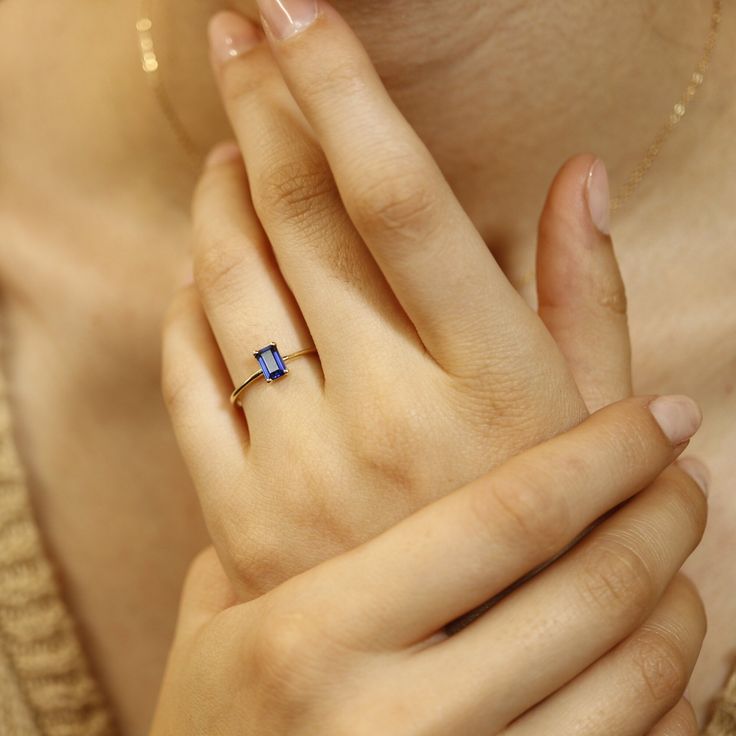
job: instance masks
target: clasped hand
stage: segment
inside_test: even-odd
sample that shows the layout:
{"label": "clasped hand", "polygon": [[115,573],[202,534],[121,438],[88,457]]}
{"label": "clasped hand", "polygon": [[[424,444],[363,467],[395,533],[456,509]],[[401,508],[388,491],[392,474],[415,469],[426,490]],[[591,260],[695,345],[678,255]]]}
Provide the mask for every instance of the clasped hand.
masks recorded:
{"label": "clasped hand", "polygon": [[[706,517],[704,496],[695,480],[671,465],[699,425],[698,411],[687,399],[629,399],[586,418],[588,411],[630,395],[630,371],[623,291],[607,233],[595,226],[587,203],[601,165],[589,157],[574,158],[555,179],[541,220],[538,265],[539,313],[534,313],[508,282],[426,148],[393,104],[361,46],[334,10],[321,2],[319,15],[290,38],[264,37],[248,22],[231,12],[217,15],[211,26],[215,74],[239,144],[218,149],[202,177],[194,202],[196,285],[176,297],[164,332],[164,391],[180,445],[195,481],[220,563],[209,552],[194,568],[183,599],[180,625],[152,734],[515,734],[646,734],[662,717],[693,720],[680,698],[703,637],[704,619],[697,593],[676,573],[701,536]],[[255,366],[251,352],[274,340],[287,352],[314,344],[320,359],[304,358],[280,381],[247,389],[241,413],[228,405],[228,394]],[[447,638],[442,629],[560,552],[600,516],[628,501],[581,543],[457,635]]]}

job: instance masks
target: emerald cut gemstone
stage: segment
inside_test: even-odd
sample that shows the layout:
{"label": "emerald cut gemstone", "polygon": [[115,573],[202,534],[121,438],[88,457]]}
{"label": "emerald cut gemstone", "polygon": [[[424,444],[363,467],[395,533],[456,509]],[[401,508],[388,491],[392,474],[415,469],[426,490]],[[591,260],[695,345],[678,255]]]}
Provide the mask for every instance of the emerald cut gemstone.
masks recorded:
{"label": "emerald cut gemstone", "polygon": [[264,377],[267,383],[281,378],[288,373],[285,363],[275,343],[271,344],[255,352],[254,354],[263,372]]}

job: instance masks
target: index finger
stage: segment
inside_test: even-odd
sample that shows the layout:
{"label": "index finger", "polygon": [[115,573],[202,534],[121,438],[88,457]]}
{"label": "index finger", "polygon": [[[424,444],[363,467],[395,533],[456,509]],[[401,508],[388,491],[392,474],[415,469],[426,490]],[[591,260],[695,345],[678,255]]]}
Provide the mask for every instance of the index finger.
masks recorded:
{"label": "index finger", "polygon": [[[329,609],[339,620],[362,621],[359,635],[379,646],[401,648],[426,639],[452,621],[500,593],[532,570],[560,554],[597,519],[650,484],[680,454],[700,424],[700,409],[687,397],[661,397],[657,399],[629,399],[604,408],[577,427],[514,458],[451,495],[437,501],[356,550],[321,565],[315,571],[330,605],[311,593],[321,611]],[[286,585],[283,592],[300,601],[303,597]],[[309,573],[303,579],[314,589],[320,585]],[[341,592],[339,603],[333,596],[337,586]]]}
{"label": "index finger", "polygon": [[[390,98],[368,56],[353,32],[332,7],[322,0],[259,0],[271,47],[287,83],[325,151],[346,209],[429,351],[438,362],[452,372],[467,371],[467,347],[477,346],[481,355],[506,326],[513,326],[514,345],[523,331],[533,334],[537,319],[505,277],[427,149]],[[519,315],[527,318],[519,331]]]}

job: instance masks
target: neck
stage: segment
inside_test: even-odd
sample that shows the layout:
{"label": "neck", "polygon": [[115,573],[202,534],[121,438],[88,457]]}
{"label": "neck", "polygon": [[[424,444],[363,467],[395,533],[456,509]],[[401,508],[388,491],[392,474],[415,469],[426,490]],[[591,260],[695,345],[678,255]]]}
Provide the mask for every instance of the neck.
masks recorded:
{"label": "neck", "polygon": [[[520,222],[533,222],[550,178],[566,156],[589,149],[606,159],[616,183],[635,165],[684,88],[704,45],[712,8],[712,0],[671,0],[667,3],[632,1],[558,4],[546,0],[424,3],[417,0],[345,0],[337,5],[364,41],[395,100],[431,149],[474,220],[490,240],[514,240]],[[201,155],[186,153],[140,66],[137,28],[140,0],[111,0],[106,3],[54,0],[41,6],[21,0],[4,0],[0,8],[0,78],[6,92],[0,134],[14,145],[3,150],[3,168],[20,185],[77,191],[93,199],[113,194],[142,197],[185,212],[203,153],[229,133],[209,70],[205,26],[210,14],[228,4],[222,0],[153,0],[151,12],[160,79],[177,119]],[[680,129],[666,150],[668,158],[677,157],[692,139]],[[230,3],[251,17],[258,17],[254,1],[234,0]],[[703,105],[693,115],[710,115]]]}

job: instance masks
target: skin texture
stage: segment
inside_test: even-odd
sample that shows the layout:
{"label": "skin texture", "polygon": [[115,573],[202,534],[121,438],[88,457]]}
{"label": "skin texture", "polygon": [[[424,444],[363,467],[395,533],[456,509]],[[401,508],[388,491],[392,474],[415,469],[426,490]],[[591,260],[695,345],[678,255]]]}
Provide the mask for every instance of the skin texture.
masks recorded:
{"label": "skin texture", "polygon": [[[437,629],[482,602],[571,540],[609,505],[621,501],[642,483],[654,479],[685,445],[668,442],[650,412],[648,398],[609,406],[576,429],[520,455],[479,480],[429,506],[368,543],[296,577],[248,604],[234,604],[235,594],[209,555],[201,559],[185,591],[177,637],[151,736],[209,733],[232,734],[479,734],[645,734],[677,705],[706,628],[704,610],[692,587],[679,578],[670,585],[665,582],[699,538],[705,525],[705,498],[698,485],[672,469],[604,523],[569,554],[503,600],[486,615],[450,638]],[[618,641],[623,642],[601,659],[593,661]]]}
{"label": "skin texture", "polygon": [[[645,556],[602,544],[597,535],[450,641],[439,643],[435,631],[496,593],[559,549],[559,538],[586,525],[567,517],[586,512],[572,489],[558,492],[564,508],[537,488],[523,459],[477,491],[459,491],[351,554],[293,578],[334,549],[381,530],[396,512],[448,491],[443,470],[451,464],[455,479],[503,456],[504,441],[564,424],[578,394],[562,383],[552,397],[535,396],[536,380],[523,341],[504,348],[504,334],[526,331],[536,357],[548,351],[528,312],[493,269],[484,246],[475,251],[467,222],[453,215],[453,197],[387,99],[347,28],[328,8],[304,39],[276,46],[297,108],[258,33],[231,13],[216,17],[211,30],[220,85],[244,152],[245,171],[234,146],[220,147],[211,157],[194,201],[196,289],[185,289],[170,312],[164,335],[164,392],[227,574],[227,614],[192,634],[184,601],[182,635],[175,646],[153,734],[205,731],[276,733],[449,733],[547,733],[553,728],[581,733],[645,733],[679,701],[683,668],[700,646],[704,622],[699,601],[665,594],[659,612],[639,632],[562,691],[533,713],[521,714],[589,664],[591,653],[606,651],[661,591],[654,539]],[[620,348],[628,347],[623,295],[609,241],[591,222],[591,184],[600,183],[601,165],[584,156],[566,165],[553,186],[540,226],[540,299],[542,310],[565,339],[582,385],[594,385],[603,404],[629,390],[627,349],[612,350],[615,360],[587,351],[604,368],[594,377],[574,347],[593,323]],[[222,374],[238,375],[251,325],[235,316],[258,314],[251,302],[267,309],[274,334],[297,338],[304,318],[318,348],[322,371],[297,373],[266,403],[263,387],[244,396],[246,427],[216,405],[230,383]],[[612,431],[593,435],[566,458],[564,446],[553,442],[542,472],[548,477],[556,463],[578,482],[587,502],[601,503],[607,493],[587,483],[592,476],[615,483],[614,466],[636,472],[636,458],[653,454],[637,421],[628,413],[619,426],[629,445],[623,464],[611,447]],[[704,519],[685,503],[683,536],[651,520],[644,528],[660,528],[667,552],[678,560],[678,542],[699,537]],[[561,299],[551,275],[576,266],[589,298]],[[399,663],[398,679],[409,686],[405,694],[393,683],[391,651],[403,644],[420,653],[429,637],[426,659]],[[330,85],[315,84],[311,67],[314,59],[349,59],[354,77],[321,68]],[[375,340],[373,381],[354,382],[354,367],[366,340]],[[261,502],[242,495],[252,486],[291,512],[274,523]],[[352,129],[358,121],[394,145],[379,150],[367,134],[360,150]],[[505,573],[484,545],[508,538],[514,541],[502,554],[514,572]],[[559,660],[544,651],[567,632],[577,641]],[[573,614],[576,589],[597,603],[591,616]],[[349,333],[341,338],[325,315],[351,313]],[[612,465],[588,475],[586,465],[598,452]],[[664,456],[669,459],[695,425],[676,433]],[[269,149],[249,143],[261,128],[270,130]],[[222,589],[218,574],[197,573],[206,588]],[[528,658],[506,650],[502,642],[521,639]],[[633,506],[615,537],[632,534]],[[558,362],[549,355],[543,385],[549,386]],[[444,694],[442,710],[427,708],[435,689]],[[605,293],[609,307],[597,314],[592,296]],[[283,299],[282,277],[288,281],[298,306]],[[464,392],[471,401],[473,423],[464,422]],[[381,354],[402,353],[401,372]],[[422,362],[413,363],[414,341],[423,342]],[[418,219],[411,203],[433,202]],[[674,625],[677,655],[665,652]],[[356,632],[376,611],[376,628]],[[583,256],[583,268],[569,257],[575,245]],[[451,243],[463,243],[465,258],[456,259]],[[474,458],[471,448],[476,431],[483,450]],[[480,516],[483,534],[468,545]],[[500,701],[487,696],[500,688],[510,695]],[[249,632],[246,642],[232,647],[238,632]],[[321,232],[319,249],[309,246],[313,232]],[[564,472],[548,486],[566,488]],[[482,671],[504,674],[495,685]],[[232,51],[259,46],[234,60]],[[563,617],[547,591],[556,590]],[[483,643],[494,642],[495,664]],[[447,368],[441,391],[433,385]],[[377,657],[360,660],[366,646]],[[221,640],[236,657],[219,652]],[[457,365],[456,354],[475,356]],[[344,488],[359,490],[346,502]],[[461,444],[452,448],[458,424]],[[299,462],[283,465],[283,453]],[[536,549],[529,558],[517,546]],[[432,412],[422,410],[429,393]],[[445,575],[455,583],[437,587]],[[317,226],[327,216],[333,228]],[[395,334],[404,342],[391,350]]]}
{"label": "skin texture", "polygon": [[[10,337],[9,369],[18,435],[39,517],[51,550],[63,571],[68,599],[81,620],[87,645],[125,726],[134,732],[144,731],[167,648],[183,571],[207,538],[159,396],[159,331],[164,307],[191,267],[188,201],[198,167],[185,176],[186,163],[139,73],[128,2],[83,8],[72,2],[47,3],[42,9],[14,0],[4,0],[0,12],[3,89],[8,90],[0,126],[13,145],[2,148],[0,256],[6,330]],[[386,5],[344,4],[412,123],[418,126],[457,188],[472,162],[473,182],[462,191],[462,201],[519,288],[528,295],[535,220],[544,191],[565,153],[590,148],[607,157],[616,181],[624,174],[623,160],[633,160],[690,73],[707,17],[707,7],[683,2],[652,15],[649,3],[613,13],[611,4],[591,5],[591,17],[579,16],[580,4],[527,3],[525,10],[551,13],[532,25],[543,37],[519,31],[525,24],[499,26],[473,57],[479,71],[461,86],[452,81],[453,63],[428,64],[403,75],[408,37],[416,59],[431,28],[448,29],[432,46],[453,61],[472,40],[459,31],[480,25],[433,19],[405,4],[388,16]],[[692,570],[710,604],[710,636],[694,684],[694,696],[701,709],[724,680],[732,638],[733,603],[721,561],[734,535],[734,511],[727,492],[733,471],[733,340],[733,228],[727,214],[734,195],[726,172],[733,170],[731,96],[722,93],[733,86],[723,52],[733,44],[733,18],[725,15],[722,49],[692,123],[680,130],[634,205],[616,224],[631,308],[637,390],[686,391],[702,401],[708,420],[695,448],[714,469],[713,521]],[[217,5],[176,3],[176,13],[163,6],[172,90],[188,123],[202,135],[203,149],[226,134],[225,120],[208,66],[204,24]],[[443,106],[459,114],[435,127],[437,92],[466,95]],[[554,51],[569,46],[570,33],[596,49],[597,67],[586,53],[562,56]],[[522,84],[529,92],[523,122],[514,118],[517,106],[501,103]],[[519,60],[499,78],[484,73],[510,56]],[[458,148],[473,129],[472,158]],[[484,155],[500,149],[509,152],[503,160]],[[687,189],[677,175],[688,166]]]}
{"label": "skin texture", "polygon": [[[296,370],[272,398],[258,387],[243,395],[248,429],[226,438],[222,430],[232,430],[231,411],[212,413],[203,392],[192,390],[219,361],[208,353],[204,323],[191,292],[178,299],[164,336],[164,389],[180,441],[202,495],[212,534],[237,583],[270,583],[262,570],[275,566],[274,574],[293,574],[295,565],[374,536],[402,516],[522,449],[579,422],[586,410],[564,360],[541,322],[508,283],[418,139],[389,102],[366,57],[336,30],[329,58],[351,58],[359,84],[333,70],[319,70],[339,85],[309,99],[298,98],[309,121],[304,120],[266,46],[220,72],[223,94],[243,143],[249,182],[239,160],[206,172],[195,196],[195,282],[231,379],[215,386],[215,394],[224,395],[250,357],[246,348],[266,329],[281,346],[315,344],[321,359],[308,370]],[[570,167],[580,202],[592,162],[590,157]],[[611,248],[587,216],[584,237],[602,252]],[[211,443],[224,449],[211,465],[202,454]],[[260,489],[250,502],[240,503],[243,488]],[[357,127],[370,130],[360,147],[354,144]],[[270,509],[256,498],[284,498]],[[369,372],[358,372],[367,356],[373,356]],[[298,89],[318,88],[300,79]],[[269,145],[259,143],[268,131]]]}

